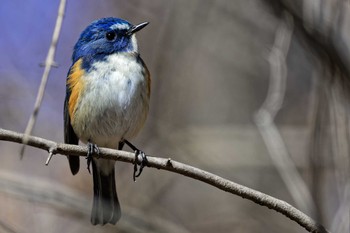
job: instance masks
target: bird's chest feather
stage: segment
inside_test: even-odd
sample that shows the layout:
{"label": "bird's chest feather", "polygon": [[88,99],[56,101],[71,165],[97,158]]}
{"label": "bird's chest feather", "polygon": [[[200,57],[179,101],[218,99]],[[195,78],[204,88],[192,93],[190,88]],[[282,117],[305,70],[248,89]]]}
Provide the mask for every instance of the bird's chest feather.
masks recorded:
{"label": "bird's chest feather", "polygon": [[95,63],[90,70],[81,77],[84,84],[75,110],[72,125],[82,142],[90,140],[97,144],[107,144],[102,146],[108,146],[107,138],[111,138],[117,144],[115,140],[132,137],[137,133],[142,126],[146,118],[148,107],[147,86],[142,65],[138,63],[135,57],[126,55],[110,55],[106,60]]}

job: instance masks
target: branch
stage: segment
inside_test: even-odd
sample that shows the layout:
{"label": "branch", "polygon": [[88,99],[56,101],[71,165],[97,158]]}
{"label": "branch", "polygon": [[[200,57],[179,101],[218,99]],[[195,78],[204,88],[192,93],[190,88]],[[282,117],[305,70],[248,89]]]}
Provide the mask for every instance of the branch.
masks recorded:
{"label": "branch", "polygon": [[287,80],[287,66],[286,61],[293,33],[293,18],[285,11],[276,31],[274,44],[269,55],[270,73],[270,78],[268,92],[265,101],[255,115],[254,120],[261,135],[265,143],[271,159],[290,193],[298,208],[307,212],[313,214],[315,210],[315,206],[312,197],[306,184],[297,169],[295,164],[291,158],[282,136],[274,121],[276,115],[282,107],[285,95]]}
{"label": "branch", "polygon": [[37,96],[32,114],[28,122],[27,126],[25,130],[25,135],[23,138],[23,145],[21,149],[20,156],[22,159],[24,152],[25,146],[28,142],[28,138],[31,134],[35,124],[38,114],[43,98],[45,91],[46,85],[51,68],[51,67],[55,65],[54,58],[55,53],[58,40],[60,32],[64,14],[66,2],[66,0],[61,0],[59,6],[58,13],[54,30],[50,47],[45,61],[45,68],[42,77],[40,86],[38,91]]}
{"label": "branch", "polygon": [[[323,13],[319,12],[320,9],[318,4],[323,1],[317,1],[301,0],[297,1],[293,0],[263,0],[280,16],[280,12],[287,11],[293,17],[296,35],[296,36],[302,43],[308,49],[321,61],[323,66],[330,71],[332,75],[330,84],[337,84],[347,99],[349,98],[350,92],[350,68],[349,63],[350,59],[349,55],[350,53],[347,36],[344,39],[342,35],[346,35],[346,32],[336,32],[342,24],[337,22],[342,20],[343,11],[349,13],[343,5],[339,7],[343,10],[339,12],[339,18],[334,18],[332,12]],[[315,11],[313,18],[312,15],[311,11]],[[304,16],[309,12],[308,17]],[[328,25],[326,23],[328,22],[333,22]],[[315,21],[316,18],[319,21]]]}
{"label": "branch", "polygon": [[[148,156],[148,166],[159,169],[174,172],[206,183],[224,191],[231,193],[250,200],[260,205],[265,206],[282,214],[296,222],[310,232],[321,233],[327,233],[328,231],[321,225],[299,210],[287,203],[283,201],[244,186],[233,182],[208,172],[173,160],[169,158],[167,159]],[[82,156],[86,156],[87,152],[87,148],[82,146],[65,144],[59,143],[38,137],[32,136],[28,136],[28,145],[49,151],[55,154]],[[99,158],[110,159],[124,162],[135,163],[135,158],[134,153],[104,148],[100,148]],[[23,134],[7,130],[0,128],[0,140],[22,143],[23,138]]]}

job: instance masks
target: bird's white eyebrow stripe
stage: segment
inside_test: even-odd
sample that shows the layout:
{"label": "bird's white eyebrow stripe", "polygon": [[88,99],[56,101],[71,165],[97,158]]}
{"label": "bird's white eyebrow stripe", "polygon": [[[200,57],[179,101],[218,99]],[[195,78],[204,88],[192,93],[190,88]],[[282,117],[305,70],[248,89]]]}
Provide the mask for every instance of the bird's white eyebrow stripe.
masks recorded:
{"label": "bird's white eyebrow stripe", "polygon": [[119,29],[117,30],[129,29],[129,25],[124,23],[125,24],[115,24],[110,27],[112,30]]}

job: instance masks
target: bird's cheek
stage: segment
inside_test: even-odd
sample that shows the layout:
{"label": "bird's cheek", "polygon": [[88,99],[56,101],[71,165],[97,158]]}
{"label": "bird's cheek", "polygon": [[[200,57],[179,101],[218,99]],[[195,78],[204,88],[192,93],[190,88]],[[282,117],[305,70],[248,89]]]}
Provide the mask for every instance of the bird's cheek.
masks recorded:
{"label": "bird's cheek", "polygon": [[118,51],[122,51],[126,50],[128,43],[127,44],[127,39],[125,38],[121,38],[120,40],[115,43],[117,43],[116,47],[117,45],[117,49]]}

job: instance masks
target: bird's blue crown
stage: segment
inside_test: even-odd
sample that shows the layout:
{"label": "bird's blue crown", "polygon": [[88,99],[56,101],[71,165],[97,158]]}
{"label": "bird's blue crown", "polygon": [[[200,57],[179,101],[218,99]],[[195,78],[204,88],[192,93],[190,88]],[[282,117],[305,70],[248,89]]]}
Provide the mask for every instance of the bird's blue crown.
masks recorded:
{"label": "bird's blue crown", "polygon": [[83,68],[88,69],[90,68],[93,62],[105,59],[109,54],[120,52],[132,52],[137,51],[136,45],[133,45],[131,35],[127,32],[134,26],[127,21],[119,18],[103,18],[92,22],[81,34],[77,42],[74,47],[73,57],[72,55],[73,64],[82,57],[83,61]]}

